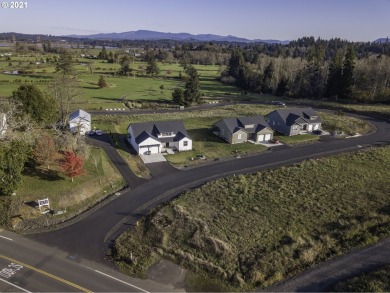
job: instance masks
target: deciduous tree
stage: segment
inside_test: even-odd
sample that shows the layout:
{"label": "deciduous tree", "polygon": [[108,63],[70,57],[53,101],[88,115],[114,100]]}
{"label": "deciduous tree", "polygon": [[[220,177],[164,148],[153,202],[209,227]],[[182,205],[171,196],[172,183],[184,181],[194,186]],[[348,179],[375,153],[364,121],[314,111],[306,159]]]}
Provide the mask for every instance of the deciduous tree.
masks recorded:
{"label": "deciduous tree", "polygon": [[49,89],[52,97],[56,100],[62,126],[68,125],[67,124],[70,112],[71,105],[74,100],[81,95],[78,82],[75,79],[62,76],[56,76],[50,84]]}
{"label": "deciduous tree", "polygon": [[84,161],[82,157],[78,156],[73,152],[64,152],[64,157],[61,163],[61,167],[63,170],[65,175],[69,177],[70,177],[72,182],[74,181],[74,177],[79,176],[85,173],[84,165]]}
{"label": "deciduous tree", "polygon": [[43,133],[37,138],[35,146],[33,152],[34,157],[37,163],[41,165],[46,165],[48,170],[49,168],[50,170],[50,165],[58,159],[58,153],[54,140],[52,136],[46,133]]}

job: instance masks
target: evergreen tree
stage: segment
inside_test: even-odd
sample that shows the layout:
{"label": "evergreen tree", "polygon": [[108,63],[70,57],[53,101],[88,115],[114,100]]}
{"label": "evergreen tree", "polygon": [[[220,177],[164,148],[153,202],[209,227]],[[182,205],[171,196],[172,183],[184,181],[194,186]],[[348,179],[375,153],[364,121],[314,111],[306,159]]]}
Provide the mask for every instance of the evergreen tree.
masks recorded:
{"label": "evergreen tree", "polygon": [[99,79],[98,84],[99,88],[103,88],[108,87],[108,86],[102,74]]}
{"label": "evergreen tree", "polygon": [[150,56],[148,59],[146,69],[146,74],[152,76],[152,77],[156,77],[159,73],[160,72],[159,68],[157,64],[157,62],[154,56]]}
{"label": "evergreen tree", "polygon": [[342,69],[343,63],[341,51],[339,50],[332,59],[329,68],[329,72],[327,84],[326,89],[326,96],[330,98],[336,99],[341,97],[341,91],[340,93],[342,78]]}
{"label": "evergreen tree", "polygon": [[265,93],[272,93],[273,91],[273,86],[272,84],[275,72],[275,66],[273,61],[271,59],[271,61],[267,66],[264,71],[263,77],[262,90]]}
{"label": "evergreen tree", "polygon": [[184,97],[185,101],[186,104],[197,103],[201,102],[200,101],[201,94],[200,92],[199,77],[196,69],[192,66],[188,66],[187,71],[186,70],[187,77],[185,85]]}
{"label": "evergreen tree", "polygon": [[21,85],[17,90],[13,92],[12,99],[17,102],[21,102],[21,106],[23,111],[27,114],[29,114],[38,124],[51,122],[54,120],[56,111],[55,106],[56,106],[56,102],[54,98],[42,92],[37,86],[33,85]]}
{"label": "evergreen tree", "polygon": [[101,52],[99,52],[98,57],[99,59],[106,60],[108,59],[108,54],[106,49],[105,46],[103,46]]}
{"label": "evergreen tree", "polygon": [[181,105],[185,105],[184,92],[181,88],[175,88],[173,92],[172,93],[172,101],[176,104]]}
{"label": "evergreen tree", "polygon": [[353,81],[355,65],[355,52],[353,47],[349,46],[345,55],[343,66],[342,78],[341,95],[344,98],[352,98]]}
{"label": "evergreen tree", "polygon": [[238,49],[236,49],[232,51],[228,66],[228,74],[233,77],[237,79],[239,76],[239,72],[242,68],[245,62],[241,51]]}
{"label": "evergreen tree", "polygon": [[108,57],[107,62],[110,63],[115,63],[115,59],[113,53],[110,51],[108,55]]}
{"label": "evergreen tree", "polygon": [[119,71],[120,74],[123,75],[127,75],[133,70],[130,67],[130,58],[126,55],[122,57],[119,63],[120,63],[121,67]]}
{"label": "evergreen tree", "polygon": [[58,59],[56,66],[56,72],[60,72],[61,73],[65,76],[65,75],[69,75],[74,73],[73,62],[72,56],[69,52],[65,51],[61,53]]}
{"label": "evergreen tree", "polygon": [[0,195],[10,195],[16,191],[22,179],[22,171],[24,170],[24,166],[28,159],[31,150],[26,144],[21,141],[14,140],[9,144],[4,144],[0,145]]}
{"label": "evergreen tree", "polygon": [[276,91],[275,95],[278,96],[284,96],[288,94],[289,88],[288,80],[287,78],[283,76],[279,83],[277,88]]}

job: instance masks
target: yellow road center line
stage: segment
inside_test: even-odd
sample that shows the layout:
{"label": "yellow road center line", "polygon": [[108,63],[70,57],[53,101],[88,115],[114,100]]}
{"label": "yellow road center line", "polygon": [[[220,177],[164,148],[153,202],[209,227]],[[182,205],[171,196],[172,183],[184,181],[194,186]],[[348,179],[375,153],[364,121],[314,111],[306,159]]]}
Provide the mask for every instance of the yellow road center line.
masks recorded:
{"label": "yellow road center line", "polygon": [[92,293],[93,291],[87,289],[76,284],[56,276],[44,271],[24,263],[6,256],[0,254],[0,258],[11,261],[12,262],[17,263],[25,267],[42,274],[46,276],[66,284],[80,290],[81,291],[89,293]]}

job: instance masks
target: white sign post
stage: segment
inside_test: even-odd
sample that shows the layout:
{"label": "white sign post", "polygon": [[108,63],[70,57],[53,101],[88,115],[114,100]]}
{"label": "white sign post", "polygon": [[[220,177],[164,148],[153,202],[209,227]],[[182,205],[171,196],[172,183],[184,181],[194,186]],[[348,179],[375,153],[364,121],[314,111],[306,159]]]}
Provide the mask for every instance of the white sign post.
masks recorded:
{"label": "white sign post", "polygon": [[39,209],[41,209],[41,207],[43,207],[47,206],[49,209],[50,207],[49,199],[47,198],[45,199],[38,200]]}

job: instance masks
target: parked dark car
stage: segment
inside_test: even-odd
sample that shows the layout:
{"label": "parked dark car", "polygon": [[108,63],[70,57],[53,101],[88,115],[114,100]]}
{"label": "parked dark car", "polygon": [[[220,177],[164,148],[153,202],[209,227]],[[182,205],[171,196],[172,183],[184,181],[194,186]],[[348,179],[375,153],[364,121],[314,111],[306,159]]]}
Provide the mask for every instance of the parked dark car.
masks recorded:
{"label": "parked dark car", "polygon": [[324,132],[321,130],[315,130],[314,129],[313,134],[320,135]]}

